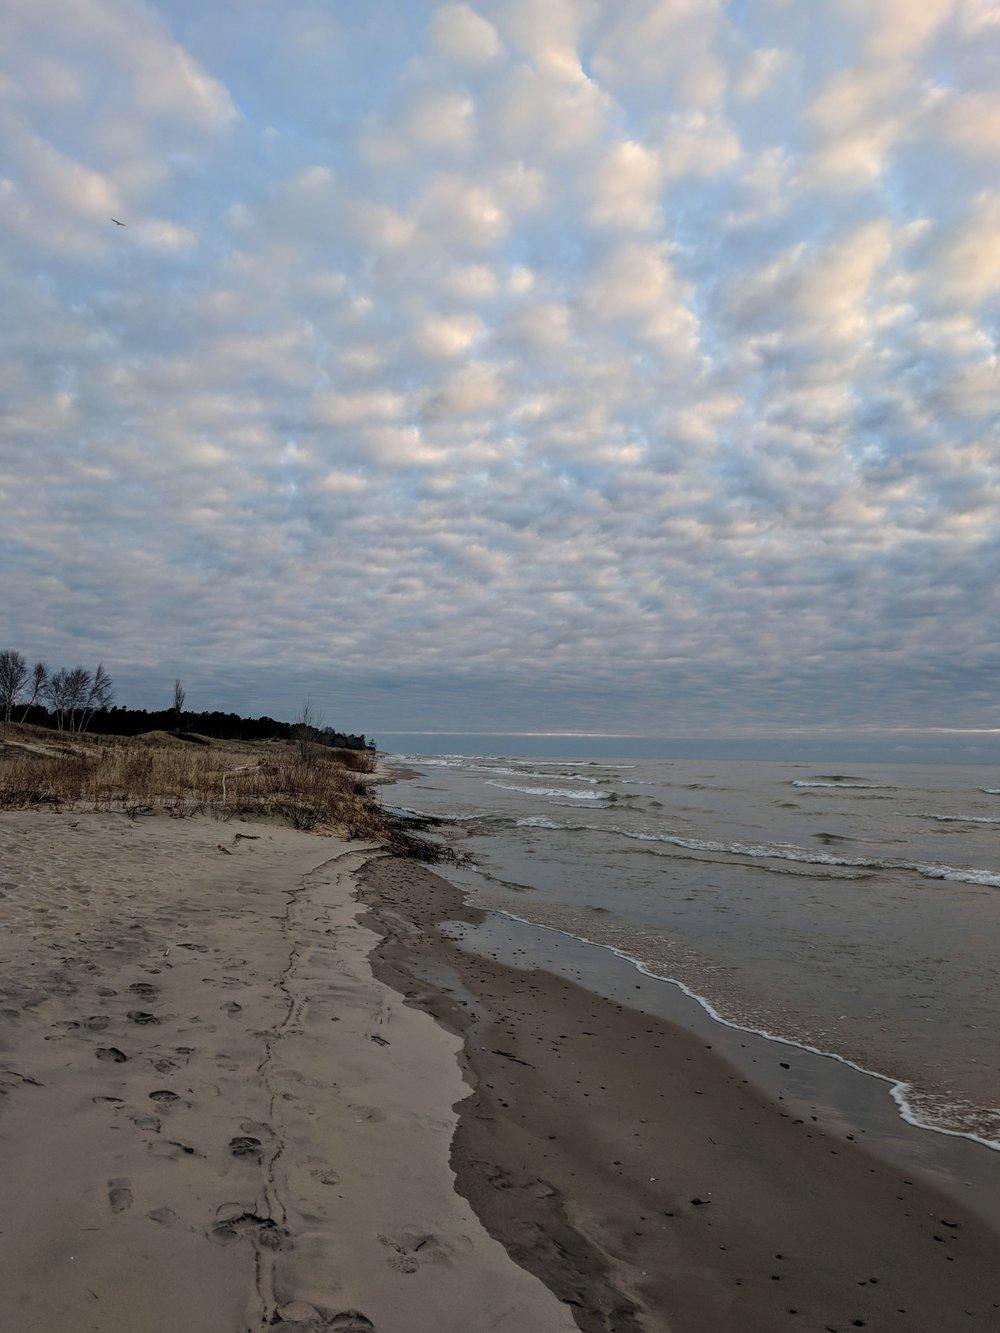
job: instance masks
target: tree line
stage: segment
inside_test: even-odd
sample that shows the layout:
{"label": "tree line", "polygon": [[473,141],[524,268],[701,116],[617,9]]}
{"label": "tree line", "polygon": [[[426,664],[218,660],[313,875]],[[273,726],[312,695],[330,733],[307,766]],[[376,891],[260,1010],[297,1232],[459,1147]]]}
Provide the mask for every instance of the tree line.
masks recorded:
{"label": "tree line", "polygon": [[0,706],[5,721],[12,722],[16,711],[20,709],[20,721],[25,721],[30,711],[40,706],[52,714],[55,724],[59,730],[87,731],[97,711],[107,709],[114,697],[114,685],[102,662],[92,671],[80,665],[51,672],[44,662],[38,662],[30,669],[24,657],[14,650],[2,650],[0,654]]}
{"label": "tree line", "polygon": [[[300,739],[302,733],[302,719],[290,724],[267,716],[248,718],[233,712],[186,710],[186,692],[180,680],[174,682],[170,706],[160,710],[135,709],[114,705],[114,685],[102,663],[92,671],[80,666],[53,672],[41,661],[30,668],[21,654],[11,650],[0,651],[0,717],[7,722],[15,721],[63,730],[130,736],[156,730],[169,731],[193,739],[200,737],[234,740]],[[373,747],[363,734],[342,733],[321,723],[309,726],[312,737],[319,744],[357,750]]]}

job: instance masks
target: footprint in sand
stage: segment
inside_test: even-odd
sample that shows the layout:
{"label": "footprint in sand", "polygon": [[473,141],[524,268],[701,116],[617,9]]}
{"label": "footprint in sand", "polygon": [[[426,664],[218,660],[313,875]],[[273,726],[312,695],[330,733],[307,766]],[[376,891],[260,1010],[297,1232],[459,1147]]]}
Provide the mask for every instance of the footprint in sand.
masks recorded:
{"label": "footprint in sand", "polygon": [[169,1207],[161,1207],[148,1211],[146,1216],[149,1220],[174,1229],[180,1229],[193,1232],[195,1228],[181,1218]]}
{"label": "footprint in sand", "polygon": [[128,1011],[127,1016],[130,1021],[139,1025],[145,1025],[158,1024],[160,1020],[153,1014],[147,1011],[135,1010]]}
{"label": "footprint in sand", "polygon": [[272,1219],[249,1210],[231,1211],[236,1205],[223,1205],[224,1214],[207,1229],[208,1238],[225,1246],[244,1236],[252,1237],[263,1248],[274,1250],[283,1249],[288,1233]]}
{"label": "footprint in sand", "polygon": [[219,1006],[221,1010],[231,1016],[234,1016],[242,1011],[242,1006],[238,1003],[234,1001],[229,1001]]}
{"label": "footprint in sand", "polygon": [[425,1233],[409,1233],[395,1239],[382,1235],[378,1236],[378,1241],[390,1251],[388,1259],[389,1264],[398,1271],[408,1274],[416,1272],[424,1260],[429,1259],[439,1260],[446,1257],[446,1251],[436,1236]]}
{"label": "footprint in sand", "polygon": [[249,1158],[255,1161],[261,1161],[263,1147],[260,1139],[250,1136],[235,1136],[230,1140],[229,1149],[232,1156],[240,1158]]}
{"label": "footprint in sand", "polygon": [[138,1128],[151,1131],[156,1133],[160,1132],[161,1124],[159,1118],[151,1115],[141,1114],[131,1114],[129,1117],[130,1122]]}
{"label": "footprint in sand", "polygon": [[152,1000],[158,993],[158,987],[148,983],[139,982],[131,984],[128,988],[130,993],[144,1000]]}
{"label": "footprint in sand", "polygon": [[335,1333],[376,1333],[376,1326],[367,1316],[357,1311],[344,1311],[336,1312],[321,1308],[304,1301],[293,1301],[277,1307],[277,1314],[282,1324],[297,1327],[305,1333],[320,1333],[324,1330],[331,1330]]}
{"label": "footprint in sand", "polygon": [[103,1061],[111,1061],[117,1063],[121,1063],[127,1061],[128,1057],[119,1049],[115,1047],[98,1047],[96,1051],[96,1058]]}
{"label": "footprint in sand", "polygon": [[188,1157],[204,1158],[204,1154],[200,1152],[190,1145],[182,1142],[160,1139],[155,1139],[147,1143],[147,1150],[154,1156],[176,1161]]}
{"label": "footprint in sand", "polygon": [[130,1180],[126,1178],[116,1178],[109,1181],[108,1186],[108,1196],[111,1209],[113,1213],[122,1213],[131,1207],[133,1200]]}

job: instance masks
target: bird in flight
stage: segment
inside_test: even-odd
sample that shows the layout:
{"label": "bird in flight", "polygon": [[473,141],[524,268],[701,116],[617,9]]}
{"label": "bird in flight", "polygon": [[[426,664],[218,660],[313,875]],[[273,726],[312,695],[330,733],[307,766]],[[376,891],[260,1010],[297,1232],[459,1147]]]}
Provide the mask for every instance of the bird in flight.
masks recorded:
{"label": "bird in flight", "polygon": [[113,217],[112,216],[110,220],[118,226],[122,227],[126,227],[126,224]]}

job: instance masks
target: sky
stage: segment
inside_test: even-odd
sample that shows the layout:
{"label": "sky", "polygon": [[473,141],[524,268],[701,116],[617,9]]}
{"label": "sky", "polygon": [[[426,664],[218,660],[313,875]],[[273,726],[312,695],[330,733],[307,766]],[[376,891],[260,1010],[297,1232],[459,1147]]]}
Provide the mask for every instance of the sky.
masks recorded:
{"label": "sky", "polygon": [[723,737],[872,734],[978,738],[1000,728],[996,317],[1000,300],[1000,6],[988,0],[505,0],[158,0],[5,0],[0,11],[0,644],[55,663],[105,660],[124,703],[163,707],[179,674],[190,704],[291,717],[309,695],[335,726],[369,731],[563,731]]}

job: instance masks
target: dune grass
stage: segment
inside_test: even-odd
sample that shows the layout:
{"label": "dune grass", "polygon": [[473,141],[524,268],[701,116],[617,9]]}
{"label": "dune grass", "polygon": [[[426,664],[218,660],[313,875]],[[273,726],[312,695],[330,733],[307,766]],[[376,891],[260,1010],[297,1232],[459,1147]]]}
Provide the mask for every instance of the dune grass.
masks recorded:
{"label": "dune grass", "polygon": [[306,754],[290,743],[230,742],[191,744],[164,733],[133,738],[68,735],[13,724],[0,728],[0,809],[43,807],[119,810],[131,814],[160,810],[178,816],[206,813],[221,819],[278,818],[304,830],[328,829],[363,839],[386,837],[388,825],[374,792],[340,758],[341,752],[311,746]]}

